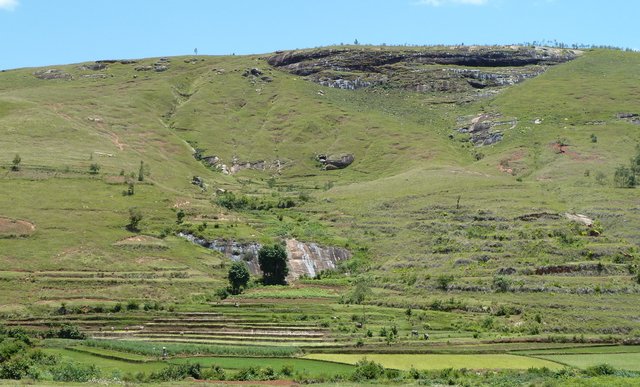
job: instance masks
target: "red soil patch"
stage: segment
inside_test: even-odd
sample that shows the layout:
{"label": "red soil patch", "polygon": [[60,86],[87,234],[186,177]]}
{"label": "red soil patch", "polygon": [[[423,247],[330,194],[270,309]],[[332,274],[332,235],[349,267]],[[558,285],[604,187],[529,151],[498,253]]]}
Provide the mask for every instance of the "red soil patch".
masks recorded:
{"label": "red soil patch", "polygon": [[36,228],[35,225],[29,222],[22,220],[0,217],[0,236],[14,236],[21,237],[28,236],[34,233]]}
{"label": "red soil patch", "polygon": [[550,148],[557,154],[564,154],[568,156],[575,161],[589,161],[600,160],[602,157],[595,155],[584,155],[569,149],[570,146],[557,143],[550,143]]}
{"label": "red soil patch", "polygon": [[522,161],[526,155],[526,150],[518,150],[513,153],[507,158],[500,161],[498,165],[498,170],[501,172],[506,173],[514,175],[523,168],[517,164]]}

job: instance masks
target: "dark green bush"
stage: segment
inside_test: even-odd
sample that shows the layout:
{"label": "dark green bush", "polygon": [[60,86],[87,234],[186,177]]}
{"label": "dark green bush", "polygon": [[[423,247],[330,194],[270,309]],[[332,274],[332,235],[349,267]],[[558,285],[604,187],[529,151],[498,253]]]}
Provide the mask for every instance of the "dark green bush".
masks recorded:
{"label": "dark green bush", "polygon": [[354,372],[350,378],[354,381],[374,380],[379,378],[385,373],[385,368],[380,364],[373,361],[370,361],[365,358],[356,363],[356,368]]}
{"label": "dark green bush", "polygon": [[0,379],[12,379],[16,380],[24,378],[29,372],[29,370],[33,363],[31,359],[21,354],[14,356],[0,364]]}
{"label": "dark green bush", "polygon": [[182,380],[188,377],[191,377],[196,379],[200,379],[202,375],[201,365],[198,363],[185,363],[183,364],[171,364],[159,371],[151,373],[148,380],[155,381],[175,381]]}
{"label": "dark green bush", "polygon": [[601,364],[589,367],[585,370],[585,374],[592,376],[614,375],[616,373],[616,369],[612,366],[608,364]]}
{"label": "dark green bush", "polygon": [[614,183],[615,187],[620,188],[631,188],[635,187],[636,183],[636,178],[634,170],[623,166],[619,166],[616,170],[614,176]]}
{"label": "dark green bush", "polygon": [[452,275],[441,275],[437,277],[436,282],[436,287],[439,289],[444,290],[448,290],[450,284],[453,282],[454,278]]}
{"label": "dark green bush", "polygon": [[100,372],[95,365],[85,365],[74,363],[64,363],[51,369],[52,376],[54,381],[65,382],[87,382],[100,376]]}
{"label": "dark green bush", "polygon": [[65,324],[61,326],[57,333],[57,338],[72,339],[81,340],[86,339],[86,334],[79,331],[78,327],[70,324]]}
{"label": "dark green bush", "polygon": [[511,286],[511,281],[509,278],[502,276],[495,276],[493,279],[492,284],[492,288],[497,292],[506,292],[510,290]]}
{"label": "dark green bush", "polygon": [[259,368],[257,367],[248,367],[246,368],[241,368],[236,375],[235,374],[234,380],[243,381],[260,380],[260,377],[261,373]]}

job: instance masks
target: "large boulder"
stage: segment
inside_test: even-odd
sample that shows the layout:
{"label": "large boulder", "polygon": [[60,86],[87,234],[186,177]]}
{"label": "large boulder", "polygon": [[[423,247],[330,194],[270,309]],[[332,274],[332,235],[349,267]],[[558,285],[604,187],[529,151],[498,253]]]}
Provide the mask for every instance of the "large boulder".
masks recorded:
{"label": "large boulder", "polygon": [[354,155],[352,154],[332,155],[320,154],[316,156],[316,160],[322,164],[322,169],[326,170],[330,170],[343,169],[347,167],[353,163],[355,159]]}

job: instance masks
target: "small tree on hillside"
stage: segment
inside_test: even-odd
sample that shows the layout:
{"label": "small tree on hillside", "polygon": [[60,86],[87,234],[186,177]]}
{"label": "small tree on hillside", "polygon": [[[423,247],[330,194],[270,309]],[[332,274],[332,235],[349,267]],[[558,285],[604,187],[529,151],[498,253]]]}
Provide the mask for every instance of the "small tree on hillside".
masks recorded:
{"label": "small tree on hillside", "polygon": [[89,168],[90,173],[93,174],[97,174],[101,168],[99,164],[95,163],[92,163]]}
{"label": "small tree on hillside", "polygon": [[138,181],[142,182],[143,180],[144,182],[144,162],[142,161],[141,160],[140,164],[138,176]]}
{"label": "small tree on hillside", "polygon": [[622,188],[631,188],[635,187],[636,183],[636,179],[634,171],[631,169],[621,165],[616,170],[614,176],[614,181],[615,187]]}
{"label": "small tree on hillside", "polygon": [[235,261],[231,266],[228,272],[228,278],[232,294],[239,294],[247,285],[250,278],[250,274],[247,266],[245,262],[241,261]]}
{"label": "small tree on hillside", "polygon": [[140,221],[142,220],[143,216],[140,210],[134,207],[130,208],[129,209],[129,224],[127,224],[126,228],[130,231],[135,232],[139,231],[139,230],[138,226]]}
{"label": "small tree on hillside", "polygon": [[369,278],[364,277],[360,277],[355,280],[353,288],[350,295],[350,301],[353,303],[362,305],[362,327],[364,327],[366,320],[365,300],[370,297],[371,293],[370,281]]}
{"label": "small tree on hillside", "polygon": [[178,224],[182,224],[186,215],[186,214],[183,209],[180,209],[176,214],[176,223]]}
{"label": "small tree on hillside", "polygon": [[266,285],[276,285],[280,284],[282,285],[286,284],[286,277],[289,271],[287,264],[287,253],[285,249],[282,245],[276,243],[272,246],[264,246],[259,250],[258,257],[259,264],[263,274],[263,283]]}
{"label": "small tree on hillside", "polygon": [[454,278],[452,275],[441,275],[436,278],[436,287],[439,289],[446,291],[448,290],[451,283],[453,282]]}
{"label": "small tree on hillside", "polygon": [[19,171],[20,169],[21,157],[18,155],[20,154],[16,154],[12,162],[11,170],[14,171]]}

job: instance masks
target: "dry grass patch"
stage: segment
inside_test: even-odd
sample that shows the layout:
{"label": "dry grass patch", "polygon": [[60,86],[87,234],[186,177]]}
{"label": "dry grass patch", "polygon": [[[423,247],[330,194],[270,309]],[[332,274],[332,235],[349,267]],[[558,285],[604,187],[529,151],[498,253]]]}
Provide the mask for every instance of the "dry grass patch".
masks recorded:
{"label": "dry grass patch", "polygon": [[132,237],[131,237],[115,242],[114,246],[128,247],[133,248],[155,248],[164,249],[168,248],[167,244],[163,240],[153,237],[145,235],[137,235]]}
{"label": "dry grass patch", "polygon": [[0,238],[23,237],[30,236],[35,232],[36,228],[34,224],[23,220],[0,217]]}

